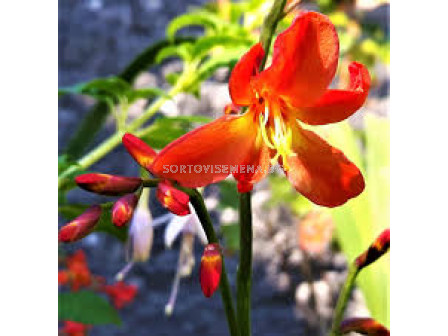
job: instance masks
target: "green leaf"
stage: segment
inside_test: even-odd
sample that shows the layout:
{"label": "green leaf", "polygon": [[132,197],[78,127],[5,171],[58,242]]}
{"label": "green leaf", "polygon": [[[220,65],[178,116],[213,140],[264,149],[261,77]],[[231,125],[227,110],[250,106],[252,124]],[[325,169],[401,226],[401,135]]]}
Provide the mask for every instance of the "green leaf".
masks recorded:
{"label": "green leaf", "polygon": [[143,135],[137,134],[154,149],[159,149],[163,148],[168,144],[191,130],[198,124],[206,123],[211,121],[211,118],[200,116],[179,116],[177,117],[163,117],[156,119],[154,123],[150,126],[148,128]]}
{"label": "green leaf", "polygon": [[[65,151],[70,158],[74,159],[78,159],[87,147],[93,140],[105,121],[110,112],[109,105],[104,102],[98,102],[89,112],[83,120],[71,139],[70,140]],[[159,52],[159,51],[168,46],[173,46],[187,42],[192,42],[196,39],[192,37],[176,37],[170,40],[166,39],[161,40],[151,45],[133,59],[131,63],[120,73],[118,77],[131,84],[137,76],[155,63],[156,56]]]}
{"label": "green leaf", "polygon": [[200,59],[208,54],[213,48],[221,46],[222,47],[230,47],[234,48],[240,46],[248,48],[254,43],[254,39],[247,36],[235,36],[223,34],[207,36],[205,36],[197,39],[193,46],[191,53],[191,57],[194,59]]}
{"label": "green leaf", "polygon": [[104,298],[90,291],[83,290],[75,292],[61,293],[58,294],[58,319],[61,321],[68,320],[91,325],[101,325],[110,324],[121,325],[121,320],[115,308]]}
{"label": "green leaf", "polygon": [[222,25],[222,21],[213,13],[205,11],[195,11],[197,12],[188,13],[177,17],[172,20],[167,27],[166,34],[169,39],[173,39],[178,30],[188,26],[203,26],[211,29],[216,30]]}
{"label": "green leaf", "polygon": [[[111,214],[111,210],[114,202],[109,202],[101,205],[102,209],[102,213],[99,221],[95,228],[94,232],[104,232],[110,234],[114,236],[121,241],[124,242],[126,241],[128,233],[128,227],[122,227],[118,228],[112,223]],[[60,214],[69,221],[75,218],[83,213],[90,205],[72,204],[62,204],[58,209]]]}
{"label": "green leaf", "polygon": [[185,44],[174,46],[169,46],[161,50],[160,51],[157,55],[156,59],[156,63],[159,64],[164,60],[169,57],[177,56],[179,57],[186,62],[189,62],[192,58],[191,54],[192,52],[192,44],[190,43],[183,43]]}
{"label": "green leaf", "polygon": [[[365,116],[366,147],[364,156],[359,145],[359,138],[346,121],[330,127],[330,141],[332,145],[343,150],[347,157],[357,165],[362,170],[366,183],[366,188],[361,195],[342,206],[331,210],[336,226],[336,233],[341,247],[348,260],[353,260],[369,246],[379,233],[389,226],[389,121],[369,114]],[[382,258],[369,267],[363,270],[358,277],[357,281],[365,297],[367,305],[372,315],[382,324],[389,326],[389,303],[390,299],[389,278],[389,255]]]}

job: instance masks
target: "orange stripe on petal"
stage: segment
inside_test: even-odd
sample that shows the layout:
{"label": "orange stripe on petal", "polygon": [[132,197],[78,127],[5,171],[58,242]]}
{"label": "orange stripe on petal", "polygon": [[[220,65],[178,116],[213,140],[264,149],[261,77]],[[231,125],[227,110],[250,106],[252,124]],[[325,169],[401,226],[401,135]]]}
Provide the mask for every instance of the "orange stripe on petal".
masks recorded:
{"label": "orange stripe on petal", "polygon": [[274,46],[272,65],[255,78],[254,85],[260,91],[272,91],[294,106],[309,106],[322,96],[331,82],[336,72],[339,52],[339,42],[336,30],[334,26],[325,15],[314,12],[306,12],[298,15],[289,28],[279,35],[276,40]]}
{"label": "orange stripe on petal", "polygon": [[155,175],[176,181],[186,187],[200,187],[223,180],[230,174],[231,166],[239,165],[245,159],[252,148],[257,134],[258,126],[254,120],[254,114],[250,111],[242,116],[227,115],[188,133],[165,147],[157,156],[151,168]]}
{"label": "orange stripe on petal", "polygon": [[294,107],[291,112],[301,121],[311,125],[322,125],[332,123],[339,122],[347,118],[357,111],[364,104],[369,92],[371,82],[369,73],[365,66],[357,62],[353,62],[349,65],[350,81],[349,87],[345,90],[328,90],[313,106],[297,108],[295,111]]}
{"label": "orange stripe on petal", "polygon": [[234,104],[245,106],[250,104],[253,96],[252,90],[250,83],[251,78],[257,74],[259,67],[264,56],[264,51],[261,43],[257,43],[241,58],[232,71],[229,81],[229,93]]}
{"label": "orange stripe on petal", "polygon": [[[256,139],[255,144],[248,153],[244,161],[240,164],[238,172],[233,174],[234,178],[238,181],[238,192],[246,192],[252,190],[252,185],[258,182],[265,177],[268,172],[270,165],[270,159],[271,157],[269,149],[266,145],[263,140],[260,132],[259,132]],[[242,172],[242,168],[244,168],[244,172]]]}
{"label": "orange stripe on petal", "polygon": [[160,203],[171,212],[179,216],[184,216],[190,214],[189,201],[189,196],[185,193],[173,187],[172,183],[168,180],[164,180],[158,184],[156,196]]}
{"label": "orange stripe on petal", "polygon": [[316,204],[328,207],[336,207],[359,195],[364,189],[365,185],[363,177],[358,168],[350,161],[346,157],[341,151],[331,146],[319,136],[313,132],[305,130],[296,124],[293,130],[293,150],[296,155],[290,156],[286,159],[289,169],[286,173],[290,181],[294,186],[296,190]]}

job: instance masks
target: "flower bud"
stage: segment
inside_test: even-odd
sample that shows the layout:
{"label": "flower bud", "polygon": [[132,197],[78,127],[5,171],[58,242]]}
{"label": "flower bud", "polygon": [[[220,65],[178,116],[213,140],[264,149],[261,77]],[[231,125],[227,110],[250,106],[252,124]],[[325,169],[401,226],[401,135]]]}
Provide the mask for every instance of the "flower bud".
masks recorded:
{"label": "flower bud", "polygon": [[345,320],[341,323],[340,330],[341,334],[352,332],[360,333],[361,334],[371,336],[389,336],[390,334],[389,330],[382,325],[376,321],[370,318],[350,318]]}
{"label": "flower bud", "polygon": [[100,218],[102,209],[99,205],[94,205],[88,209],[82,214],[61,228],[59,232],[59,241],[64,243],[73,242],[81,239],[88,235],[94,228]]}
{"label": "flower bud", "polygon": [[367,250],[357,258],[355,262],[359,270],[369,265],[374,262],[389,250],[390,244],[390,227],[381,233]]}
{"label": "flower bud", "polygon": [[146,169],[150,172],[150,167],[156,156],[156,152],[149,146],[143,141],[139,138],[127,132],[122,138],[122,142],[125,147],[129,153],[139,165]]}
{"label": "flower bud", "polygon": [[122,197],[114,203],[112,210],[112,223],[119,227],[123,226],[129,222],[133,215],[136,206],[138,202],[138,196],[133,193]]}
{"label": "flower bud", "polygon": [[173,187],[172,183],[167,180],[162,180],[158,185],[156,195],[157,198],[162,205],[173,213],[179,216],[184,216],[190,214],[189,201],[189,196],[185,193]]}
{"label": "flower bud", "polygon": [[97,194],[109,196],[120,196],[126,194],[131,193],[137,190],[140,186],[142,182],[141,178],[135,177],[128,177],[97,173],[90,173],[77,176],[75,180],[79,187],[83,189]]}
{"label": "flower bud", "polygon": [[220,244],[214,243],[207,245],[201,258],[200,273],[200,282],[202,290],[204,294],[207,298],[213,296],[211,295],[215,292],[219,285],[221,276],[222,268],[222,257],[219,245]]}
{"label": "flower bud", "polygon": [[235,115],[240,113],[241,109],[242,108],[233,103],[229,103],[224,106],[224,110],[223,111],[225,115]]}

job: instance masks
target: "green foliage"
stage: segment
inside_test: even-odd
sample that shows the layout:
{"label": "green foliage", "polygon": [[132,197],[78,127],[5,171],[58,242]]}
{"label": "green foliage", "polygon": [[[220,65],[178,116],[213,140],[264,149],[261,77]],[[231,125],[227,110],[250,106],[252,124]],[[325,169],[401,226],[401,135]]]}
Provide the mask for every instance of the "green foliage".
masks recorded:
{"label": "green foliage", "polygon": [[117,312],[106,299],[90,291],[82,290],[84,291],[61,293],[58,294],[58,320],[68,320],[91,325],[101,325],[110,324],[121,325],[121,320]]}
{"label": "green foliage", "polygon": [[[336,234],[341,247],[349,260],[353,260],[367,248],[380,232],[389,226],[389,121],[367,113],[365,117],[365,128],[366,144],[365,152],[361,151],[358,138],[347,122],[340,123],[331,128],[329,141],[336,147],[343,148],[344,152],[363,172],[366,183],[365,191],[361,195],[342,206],[331,210],[336,224]],[[389,326],[389,274],[389,258],[387,255],[362,271],[358,277],[358,283],[366,299],[368,307],[374,318],[384,325]]]}
{"label": "green foliage", "polygon": [[152,125],[148,127],[143,134],[138,134],[143,140],[153,148],[160,149],[164,147],[169,143],[183,135],[194,128],[197,124],[210,122],[211,118],[200,116],[180,116],[176,117],[161,117],[156,119]]}
{"label": "green foliage", "polygon": [[[115,226],[112,222],[111,217],[111,210],[114,202],[109,202],[101,205],[102,209],[102,213],[99,221],[95,228],[94,232],[104,232],[109,234],[124,242],[126,241],[128,233],[128,227],[123,227],[119,228]],[[89,207],[88,205],[74,204],[64,204],[59,206],[59,213],[65,218],[69,221],[75,218],[83,213]]]}
{"label": "green foliage", "polygon": [[232,224],[225,224],[221,225],[220,229],[222,234],[224,238],[225,246],[226,249],[232,252],[234,251],[238,251],[239,249],[240,239],[240,235],[239,224],[235,223],[230,223]]}
{"label": "green foliage", "polygon": [[202,26],[211,30],[216,31],[222,24],[217,16],[213,15],[209,12],[204,10],[199,10],[197,11],[178,16],[171,21],[166,30],[166,34],[169,39],[174,39],[175,35],[177,31],[188,26]]}

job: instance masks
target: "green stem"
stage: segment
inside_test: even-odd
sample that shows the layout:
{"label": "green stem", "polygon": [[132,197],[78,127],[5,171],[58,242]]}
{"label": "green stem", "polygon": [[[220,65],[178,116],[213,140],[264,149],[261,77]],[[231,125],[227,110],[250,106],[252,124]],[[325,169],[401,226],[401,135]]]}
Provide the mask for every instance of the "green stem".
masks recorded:
{"label": "green stem", "polygon": [[329,336],[339,336],[340,334],[339,329],[344,316],[345,309],[347,305],[352,291],[355,284],[355,281],[358,274],[359,270],[354,262],[349,268],[348,275],[340,294],[338,300],[335,310],[333,320],[332,326]]}
{"label": "green stem", "polygon": [[191,79],[189,72],[182,76],[173,88],[167,93],[167,97],[159,97],[155,102],[151,104],[145,112],[121,131],[117,131],[97,147],[82,158],[74,165],[70,167],[58,177],[58,189],[60,189],[66,185],[72,179],[72,174],[80,170],[84,170],[91,166],[106,155],[117,146],[121,143],[122,137],[125,132],[135,132],[140,127],[159,110],[169,97],[174,96],[183,90],[185,86],[187,86]]}
{"label": "green stem", "polygon": [[250,308],[251,300],[251,285],[252,263],[252,222],[251,199],[251,191],[239,194],[240,210],[239,214],[240,218],[240,262],[237,274],[237,314],[239,327],[241,332],[241,336],[250,336],[251,334]]}
{"label": "green stem", "polygon": [[268,56],[270,47],[272,40],[274,34],[278,23],[283,17],[284,8],[286,4],[286,0],[276,0],[273,5],[269,13],[266,17],[263,23],[260,36],[260,41],[262,44],[265,54],[263,59],[260,65],[260,71],[264,69]]}
{"label": "green stem", "polygon": [[[188,193],[190,197],[190,201],[193,206],[206,234],[209,243],[219,243],[218,239],[214,230],[210,216],[206,208],[202,195],[195,189],[178,188]],[[229,283],[225,267],[224,257],[222,260],[222,273],[220,283],[220,291],[226,315],[230,333],[231,336],[239,336],[239,334],[231,292]]]}

